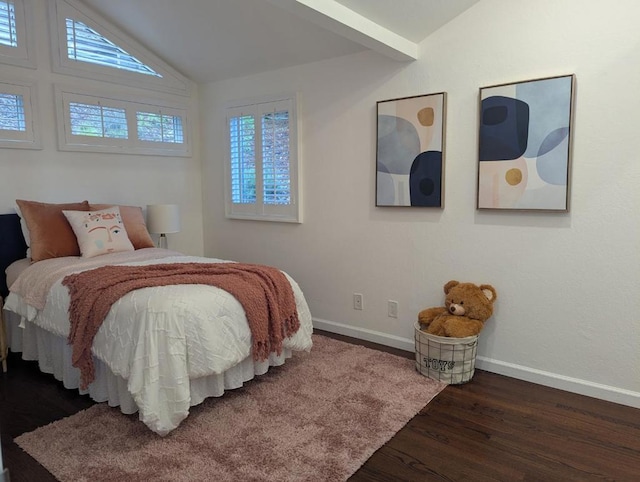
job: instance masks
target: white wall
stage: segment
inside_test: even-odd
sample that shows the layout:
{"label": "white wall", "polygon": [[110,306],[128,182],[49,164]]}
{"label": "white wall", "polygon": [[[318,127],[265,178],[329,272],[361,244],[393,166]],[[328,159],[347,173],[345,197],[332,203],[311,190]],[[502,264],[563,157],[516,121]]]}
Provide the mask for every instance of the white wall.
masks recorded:
{"label": "white wall", "polygon": [[[618,0],[614,7],[603,7],[601,2],[578,0],[538,0],[534,2],[484,0],[423,41],[421,60],[408,64],[392,62],[374,53],[360,54],[201,87],[205,249],[206,255],[281,266],[298,280],[306,295],[317,327],[412,349],[413,324],[419,309],[443,304],[442,284],[451,279],[493,284],[499,292],[496,312],[481,335],[479,367],[640,407],[640,217],[637,210],[640,205],[640,95],[639,28],[640,4],[633,0]],[[568,214],[521,213],[476,211],[478,87],[570,73],[577,75],[571,210]],[[292,90],[301,93],[304,224],[296,225],[227,220],[224,216],[224,104],[227,100]],[[445,209],[375,208],[375,101],[442,91],[448,92],[448,104]],[[388,299],[399,301],[399,319],[387,318]],[[352,310],[352,293],[364,294],[364,311]]]}
{"label": "white wall", "polygon": [[[37,70],[0,65],[0,80],[27,78],[37,83],[37,89],[43,150],[0,149],[0,213],[12,212],[17,198],[47,202],[68,202],[86,199],[96,203],[112,203],[144,206],[155,203],[175,203],[181,206],[182,232],[168,235],[170,248],[193,254],[203,254],[202,225],[201,170],[198,128],[193,129],[193,156],[188,158],[68,152],[57,151],[53,82],[85,88],[100,83],[52,73],[51,68],[46,0],[35,0],[35,39],[37,43]],[[193,90],[189,115],[195,122],[198,118],[197,90]],[[121,89],[128,94],[144,97],[149,92],[133,89],[124,89],[114,85],[102,84],[110,89]],[[163,94],[152,94],[161,98]]]}

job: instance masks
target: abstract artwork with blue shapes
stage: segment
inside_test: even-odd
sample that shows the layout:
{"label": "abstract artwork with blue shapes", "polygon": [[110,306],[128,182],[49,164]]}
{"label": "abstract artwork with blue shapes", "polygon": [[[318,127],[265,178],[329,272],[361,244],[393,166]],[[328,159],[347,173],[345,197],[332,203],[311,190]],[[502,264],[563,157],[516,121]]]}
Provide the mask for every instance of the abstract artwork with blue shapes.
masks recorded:
{"label": "abstract artwork with blue shapes", "polygon": [[575,80],[575,75],[567,75],[480,88],[479,145],[478,192],[477,208],[482,209],[569,211],[569,179],[571,155],[571,127]]}
{"label": "abstract artwork with blue shapes", "polygon": [[443,207],[443,188],[446,93],[439,93],[377,102],[377,146],[376,169],[376,206],[402,206]]}

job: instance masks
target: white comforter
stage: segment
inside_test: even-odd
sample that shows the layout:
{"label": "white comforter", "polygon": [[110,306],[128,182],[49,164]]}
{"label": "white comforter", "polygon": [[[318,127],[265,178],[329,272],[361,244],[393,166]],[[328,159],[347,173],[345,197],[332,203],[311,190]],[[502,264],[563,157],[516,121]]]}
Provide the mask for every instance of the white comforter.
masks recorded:
{"label": "white comforter", "polygon": [[[218,288],[202,285],[175,285],[140,289],[129,293],[114,304],[94,340],[93,354],[107,364],[113,373],[127,379],[128,389],[138,406],[140,419],[154,432],[164,435],[175,429],[188,414],[191,405],[189,380],[205,376],[222,373],[251,355],[251,335],[243,308],[233,296]],[[62,277],[53,284],[42,309],[27,303],[24,298],[12,292],[6,300],[5,309],[15,312],[35,324],[58,335],[67,337],[69,332],[68,309],[70,299],[67,288],[61,285]],[[311,346],[312,323],[308,306],[297,283],[287,275],[294,291],[301,326],[297,333],[284,341],[283,348],[290,350],[309,350]],[[180,255],[145,261],[118,264],[134,265],[189,262],[206,263],[226,262],[222,260]],[[39,262],[31,266],[29,270],[38,269]]]}

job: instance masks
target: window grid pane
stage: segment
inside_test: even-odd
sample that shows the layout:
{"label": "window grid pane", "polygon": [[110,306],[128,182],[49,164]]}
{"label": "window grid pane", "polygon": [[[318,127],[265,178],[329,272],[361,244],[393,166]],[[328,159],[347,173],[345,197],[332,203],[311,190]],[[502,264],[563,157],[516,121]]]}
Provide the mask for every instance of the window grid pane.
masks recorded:
{"label": "window grid pane", "polygon": [[289,148],[289,113],[284,111],[266,114],[262,116],[262,143],[264,203],[272,205],[287,205],[291,203],[290,169]]}
{"label": "window grid pane", "polygon": [[255,120],[253,116],[240,116],[229,119],[230,144],[231,196],[233,203],[240,204],[256,204],[256,173],[255,150]]}
{"label": "window grid pane", "polygon": [[99,104],[96,105],[70,102],[69,107],[70,114],[71,134],[76,135],[109,138],[128,139],[128,130],[125,109],[108,107],[103,106]]}
{"label": "window grid pane", "polygon": [[15,8],[13,2],[4,2],[0,1],[0,44],[12,47],[18,47],[16,29]]}
{"label": "window grid pane", "polygon": [[178,116],[164,115],[160,113],[140,112],[136,112],[137,119],[138,139],[144,141],[158,142],[177,143],[182,144],[184,141],[182,118]]}
{"label": "window grid pane", "polygon": [[24,104],[23,95],[2,93],[0,96],[0,129],[26,132],[26,126]]}
{"label": "window grid pane", "polygon": [[83,23],[72,19],[66,18],[67,42],[67,50],[69,59],[115,68],[158,77],[163,77],[146,65]]}

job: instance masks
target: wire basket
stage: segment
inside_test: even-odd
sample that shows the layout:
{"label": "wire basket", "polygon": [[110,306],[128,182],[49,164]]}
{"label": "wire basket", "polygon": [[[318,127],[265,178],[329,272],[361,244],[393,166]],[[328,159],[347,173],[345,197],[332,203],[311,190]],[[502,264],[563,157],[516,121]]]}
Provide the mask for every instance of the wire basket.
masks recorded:
{"label": "wire basket", "polygon": [[422,375],[450,384],[461,384],[470,381],[474,374],[478,340],[478,335],[460,338],[443,337],[429,334],[421,330],[419,325],[416,321],[415,328],[415,344],[416,368]]}

